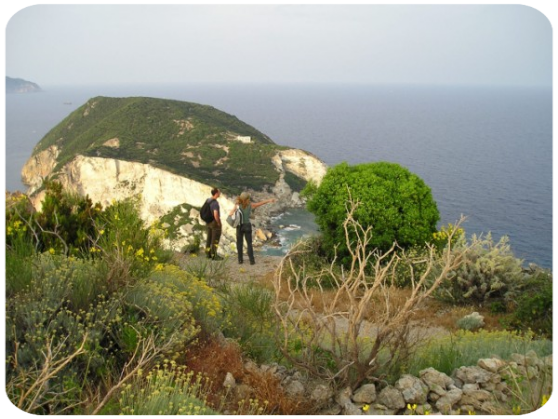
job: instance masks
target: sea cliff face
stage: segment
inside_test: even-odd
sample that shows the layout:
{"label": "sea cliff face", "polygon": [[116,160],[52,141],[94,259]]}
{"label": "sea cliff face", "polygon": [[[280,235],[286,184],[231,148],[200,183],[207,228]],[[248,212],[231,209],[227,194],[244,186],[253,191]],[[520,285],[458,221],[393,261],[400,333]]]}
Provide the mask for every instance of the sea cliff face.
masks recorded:
{"label": "sea cliff face", "polygon": [[325,175],[328,167],[321,160],[309,153],[298,149],[290,149],[281,151],[273,158],[273,162],[280,172],[288,171],[301,178],[307,181],[312,181],[319,184]]}
{"label": "sea cliff face", "polygon": [[[83,195],[89,195],[93,201],[106,205],[113,201],[140,194],[143,202],[142,213],[145,220],[150,221],[159,218],[175,206],[184,203],[194,206],[200,206],[203,199],[209,196],[212,185],[207,185],[146,164],[114,159],[95,157],[87,157],[79,155],[55,174],[57,178],[67,190]],[[272,195],[279,195],[285,206],[293,205],[288,200],[293,198],[293,193],[283,179],[286,172],[290,172],[305,180],[320,183],[328,167],[317,158],[302,150],[292,149],[280,151],[272,159],[282,179],[276,184]],[[22,181],[29,187],[27,194],[31,197],[35,207],[39,208],[43,197],[41,193],[37,193],[43,181],[53,175],[53,170],[57,163],[58,150],[55,145],[29,158],[22,171]],[[266,193],[255,191],[254,196],[266,197]],[[234,197],[221,199],[231,201]]]}
{"label": "sea cliff face", "polygon": [[[92,200],[106,206],[112,202],[139,195],[141,217],[149,224],[160,219],[181,204],[187,204],[199,208],[210,195],[210,191],[213,185],[207,185],[185,177],[145,164],[109,158],[77,156],[54,174],[53,170],[57,163],[58,149],[54,146],[31,157],[22,169],[22,181],[30,187],[27,192],[35,208],[39,211],[45,193],[40,190],[43,180],[53,176],[62,184],[65,190],[84,196],[88,195]],[[252,192],[254,202],[272,197],[277,199],[276,203],[262,207],[256,212],[255,227],[265,227],[268,213],[303,204],[298,195],[293,192],[284,180],[284,175],[288,171],[307,181],[311,180],[319,183],[326,171],[326,165],[314,156],[301,150],[283,150],[274,155],[273,162],[280,174],[280,179],[270,192]],[[228,196],[225,188],[219,200],[223,220],[233,207],[235,196]],[[169,243],[170,247],[178,249],[188,241],[191,229],[184,229],[180,239],[175,243]],[[224,223],[224,243],[234,243],[235,232],[228,224]],[[188,215],[197,218],[198,213]],[[201,223],[199,219],[191,222]]]}
{"label": "sea cliff face", "polygon": [[57,158],[59,154],[59,151],[57,147],[53,145],[47,149],[35,154],[28,159],[22,170],[22,181],[25,185],[29,186],[28,195],[33,194],[42,184],[43,180],[49,177],[57,163]]}

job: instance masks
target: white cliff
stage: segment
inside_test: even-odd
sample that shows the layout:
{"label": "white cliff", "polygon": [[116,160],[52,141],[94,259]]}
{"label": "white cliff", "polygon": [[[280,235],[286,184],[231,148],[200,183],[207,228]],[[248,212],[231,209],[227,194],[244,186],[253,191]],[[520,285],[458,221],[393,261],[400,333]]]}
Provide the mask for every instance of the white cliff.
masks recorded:
{"label": "white cliff", "polygon": [[[134,196],[140,196],[140,216],[149,224],[158,220],[177,206],[185,203],[199,208],[210,195],[211,186],[172,173],[146,164],[107,158],[78,156],[56,173],[56,177],[66,190],[83,196],[88,195],[93,202],[99,202],[104,206]],[[284,180],[285,171],[289,171],[308,181],[320,182],[327,169],[324,163],[315,157],[301,150],[283,150],[274,157],[273,162],[280,173],[280,179],[271,192],[278,200],[277,204],[267,205],[257,211],[259,219],[256,224],[271,211],[302,204],[297,194],[292,192]],[[44,192],[37,193],[43,180],[52,175],[58,153],[57,147],[52,147],[30,158],[24,167],[22,173],[22,179],[29,187],[28,193],[35,208],[39,210],[44,196]],[[223,221],[224,248],[234,242],[235,231],[224,220],[234,205],[234,197],[223,195],[219,199]],[[176,249],[186,244],[188,238],[186,232],[183,238],[177,242],[168,245]],[[253,192],[255,201],[268,198],[270,193]]]}
{"label": "white cliff", "polygon": [[[199,208],[210,195],[211,186],[156,168],[150,165],[113,159],[79,156],[70,163],[66,165],[60,175],[59,180],[66,189],[84,195],[89,195],[93,202],[100,202],[103,206],[108,205],[114,200],[121,200],[139,194],[141,198],[141,217],[148,222],[156,221],[176,206],[185,203]],[[224,195],[220,199],[222,210],[227,211],[231,209],[234,203],[228,198]]]}

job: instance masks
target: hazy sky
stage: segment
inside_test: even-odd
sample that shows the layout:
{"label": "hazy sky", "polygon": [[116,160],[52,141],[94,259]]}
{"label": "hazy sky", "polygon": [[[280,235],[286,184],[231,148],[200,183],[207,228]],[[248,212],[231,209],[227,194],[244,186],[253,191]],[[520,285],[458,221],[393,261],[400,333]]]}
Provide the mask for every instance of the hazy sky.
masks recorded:
{"label": "hazy sky", "polygon": [[41,85],[72,84],[190,82],[316,82],[484,84],[529,85],[552,85],[552,29],[548,18],[534,8],[518,5],[303,5],[256,5],[36,5],[21,10],[11,17],[6,26],[6,76],[28,79]]}

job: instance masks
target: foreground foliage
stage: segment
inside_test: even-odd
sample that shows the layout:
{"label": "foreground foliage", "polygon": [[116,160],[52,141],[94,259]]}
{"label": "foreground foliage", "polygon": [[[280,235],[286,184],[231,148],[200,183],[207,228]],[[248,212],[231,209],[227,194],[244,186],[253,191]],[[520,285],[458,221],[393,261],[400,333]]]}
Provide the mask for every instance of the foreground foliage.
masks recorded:
{"label": "foreground foliage", "polygon": [[551,339],[553,335],[552,331],[553,307],[553,291],[552,272],[538,268],[534,268],[524,283],[523,289],[521,293],[516,299],[512,308],[509,320],[510,326],[517,330],[524,330],[527,328],[544,337]]}
{"label": "foreground foliage", "polygon": [[[54,185],[45,214],[33,212],[25,196],[13,197],[6,209],[6,393],[18,408],[33,414],[298,414],[312,412],[310,401],[290,398],[274,375],[246,367],[246,357],[265,365],[276,362],[328,380],[336,386],[391,380],[420,367],[435,367],[448,373],[487,354],[507,357],[511,351],[521,353],[534,349],[540,356],[551,352],[551,342],[534,338],[551,335],[552,273],[537,269],[505,278],[508,293],[484,292],[483,304],[505,301],[504,325],[521,332],[461,332],[449,337],[421,342],[413,338],[411,319],[415,309],[437,290],[443,290],[459,276],[463,265],[475,258],[503,266],[494,278],[482,270],[482,278],[489,282],[518,271],[518,263],[507,254],[504,265],[490,247],[462,244],[459,224],[436,237],[437,243],[419,250],[390,248],[387,252],[368,252],[373,230],[362,226],[354,216],[359,205],[350,206],[344,225],[347,248],[352,262],[348,267],[330,261],[317,250],[320,242],[302,242],[286,257],[274,280],[274,291],[262,283],[231,284],[223,262],[213,262],[191,256],[181,258],[179,264],[160,246],[165,233],[158,225],[145,226],[140,219],[135,200],[116,202],[104,209],[83,198],[68,196]],[[223,383],[228,372],[252,388],[249,399],[242,393],[228,391]],[[528,404],[517,382],[518,406],[526,413],[541,400],[533,396]],[[409,287],[409,298],[397,302],[399,287]],[[375,334],[362,334],[366,322],[375,322]],[[450,288],[457,298],[463,298],[464,288]],[[69,234],[73,226],[79,226],[81,234]],[[511,283],[513,277],[522,284]]]}

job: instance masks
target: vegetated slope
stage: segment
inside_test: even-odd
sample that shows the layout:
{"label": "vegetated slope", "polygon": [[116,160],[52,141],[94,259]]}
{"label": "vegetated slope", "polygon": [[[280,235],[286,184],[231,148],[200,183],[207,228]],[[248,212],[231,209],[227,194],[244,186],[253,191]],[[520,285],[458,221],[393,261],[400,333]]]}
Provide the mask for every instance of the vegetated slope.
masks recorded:
{"label": "vegetated slope", "polygon": [[[279,178],[279,174],[271,160],[278,150],[286,149],[275,144],[269,137],[235,117],[209,106],[173,100],[139,97],[121,98],[95,97],[72,113],[46,135],[35,147],[33,155],[55,144],[60,151],[55,172],[79,154],[87,156],[111,158],[149,164],[206,184],[229,188],[235,192],[243,188],[263,189],[274,184]],[[250,137],[250,143],[241,142],[246,137]]]}

